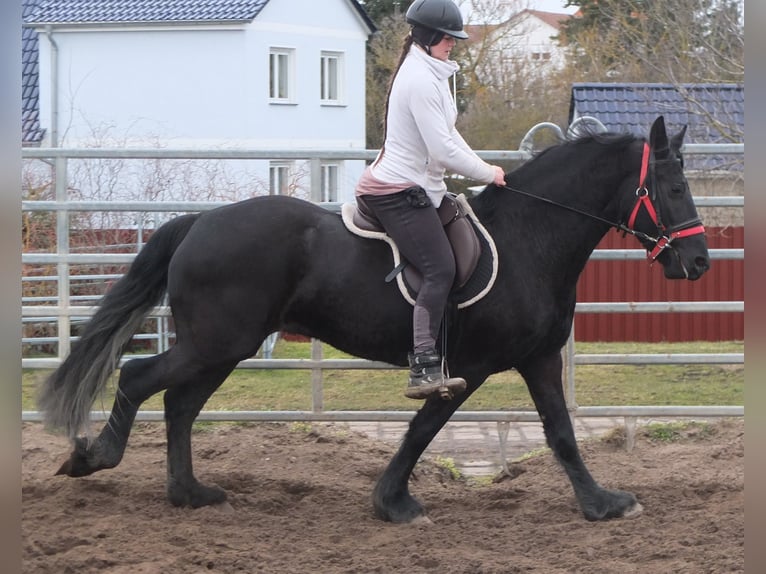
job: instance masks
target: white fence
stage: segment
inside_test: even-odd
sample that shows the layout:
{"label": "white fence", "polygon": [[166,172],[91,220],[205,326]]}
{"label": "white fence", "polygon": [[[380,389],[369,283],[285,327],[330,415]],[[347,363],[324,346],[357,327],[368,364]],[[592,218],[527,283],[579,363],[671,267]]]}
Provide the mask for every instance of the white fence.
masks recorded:
{"label": "white fence", "polygon": [[[238,150],[103,149],[23,149],[23,157],[52,161],[55,169],[55,201],[22,201],[22,212],[54,212],[56,216],[56,251],[49,253],[23,253],[22,263],[56,265],[56,274],[42,279],[57,281],[57,295],[54,299],[22,301],[22,317],[25,322],[56,321],[58,336],[42,340],[57,343],[57,358],[22,358],[22,368],[55,368],[70,350],[71,320],[86,319],[96,310],[92,305],[77,305],[85,301],[71,295],[70,266],[80,264],[128,264],[135,254],[70,253],[69,218],[70,213],[91,211],[172,213],[210,209],[224,204],[216,202],[94,202],[70,201],[67,195],[67,161],[74,158],[169,159],[294,159],[309,160],[311,167],[312,198],[319,198],[320,161],[354,159],[370,160],[376,156],[376,150],[278,150],[274,151]],[[744,406],[625,406],[577,407],[573,373],[578,364],[744,364],[744,353],[693,354],[577,354],[573,334],[564,352],[566,396],[572,416],[625,417],[627,427],[631,429],[637,417],[689,417],[744,416]],[[321,343],[312,341],[310,359],[290,359],[253,358],[240,363],[239,368],[270,369],[306,369],[312,372],[312,410],[305,411],[202,411],[198,420],[319,421],[408,421],[415,411],[326,411],[323,404],[322,373],[328,369],[396,369],[391,365],[358,359],[323,359]],[[576,313],[717,312],[744,312],[744,301],[666,302],[577,303]],[[497,421],[499,430],[509,422],[540,421],[536,411],[458,411],[452,416],[452,421]],[[744,144],[698,144],[684,146],[684,154],[744,154]],[[592,259],[644,259],[646,253],[642,249],[595,250]],[[695,197],[696,205],[711,207],[743,207],[744,197]],[[530,158],[527,144],[516,151],[483,151],[478,154],[487,160],[521,160]],[[161,323],[170,315],[167,307],[158,307],[150,314],[158,320],[158,333],[143,336],[158,339],[158,348],[162,351],[166,330]],[[713,249],[710,254],[712,259],[744,259],[744,249]],[[163,414],[158,411],[140,411],[138,420],[162,420]],[[40,413],[25,410],[22,414],[23,420],[40,420]],[[324,203],[326,209],[339,210],[338,203]],[[93,412],[94,421],[106,417],[105,413]]]}

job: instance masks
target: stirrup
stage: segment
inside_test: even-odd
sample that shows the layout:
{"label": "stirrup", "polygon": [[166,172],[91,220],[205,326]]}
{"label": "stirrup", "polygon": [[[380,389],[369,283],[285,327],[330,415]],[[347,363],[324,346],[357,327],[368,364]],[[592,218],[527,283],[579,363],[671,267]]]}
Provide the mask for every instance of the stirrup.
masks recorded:
{"label": "stirrup", "polygon": [[440,382],[426,383],[419,383],[410,381],[404,393],[407,398],[416,399],[416,400],[425,399],[438,392],[442,399],[446,400],[450,400],[455,396],[465,391],[467,385],[465,379],[457,377],[447,378],[442,377]]}

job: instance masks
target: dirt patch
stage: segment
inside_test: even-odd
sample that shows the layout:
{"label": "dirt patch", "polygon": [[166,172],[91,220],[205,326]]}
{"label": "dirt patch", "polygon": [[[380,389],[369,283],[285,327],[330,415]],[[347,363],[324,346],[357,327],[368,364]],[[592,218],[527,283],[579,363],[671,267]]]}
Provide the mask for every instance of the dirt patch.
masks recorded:
{"label": "dirt patch", "polygon": [[726,420],[712,425],[712,432],[688,433],[671,442],[639,436],[634,452],[628,453],[616,442],[594,441],[582,445],[583,456],[601,485],[633,491],[646,510],[636,519],[589,523],[581,515],[566,477],[548,453],[517,464],[522,470],[515,479],[484,485],[452,479],[448,471],[426,461],[417,466],[410,490],[427,506],[432,525],[393,525],[379,521],[372,515],[371,490],[393,452],[393,447],[335,427],[275,424],[206,425],[194,435],[196,471],[200,480],[226,488],[232,508],[174,509],[164,498],[165,443],[163,426],[155,423],[136,424],[123,462],[115,469],[78,479],[52,476],[69,451],[66,440],[45,433],[39,424],[24,423],[22,434],[22,507],[23,573],[185,574],[190,572],[347,573],[578,573],[711,573],[744,571],[744,420]]}

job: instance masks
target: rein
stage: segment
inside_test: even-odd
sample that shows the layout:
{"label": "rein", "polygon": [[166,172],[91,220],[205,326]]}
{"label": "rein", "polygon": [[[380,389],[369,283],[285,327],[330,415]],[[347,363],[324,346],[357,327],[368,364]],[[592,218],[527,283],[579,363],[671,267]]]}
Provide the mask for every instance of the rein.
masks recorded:
{"label": "rein", "polygon": [[[704,233],[704,227],[698,217],[668,228],[664,226],[659,217],[647,187],[646,182],[649,171],[649,161],[651,150],[649,144],[645,142],[642,156],[640,178],[638,187],[636,191],[637,200],[631,212],[627,225],[621,222],[614,222],[571,206],[567,205],[514,188],[507,185],[501,187],[518,194],[545,202],[604,223],[626,234],[630,234],[642,240],[654,243],[654,248],[647,250],[647,258],[653,263],[663,250],[671,245],[673,240],[698,234]],[[657,229],[658,237],[653,237],[634,228],[636,218],[642,206],[646,211]]]}

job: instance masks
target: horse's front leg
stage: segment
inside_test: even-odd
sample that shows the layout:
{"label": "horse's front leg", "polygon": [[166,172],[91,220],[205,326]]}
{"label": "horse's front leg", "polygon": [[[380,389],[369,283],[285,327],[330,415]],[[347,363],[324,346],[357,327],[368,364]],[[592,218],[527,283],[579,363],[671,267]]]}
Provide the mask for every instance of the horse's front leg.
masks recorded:
{"label": "horse's front leg", "polygon": [[457,409],[483,381],[479,382],[468,380],[467,390],[450,400],[445,400],[433,394],[424,404],[412,420],[399,449],[378,481],[373,492],[373,503],[375,514],[381,519],[396,523],[407,523],[425,516],[425,508],[409,493],[408,484],[409,478],[419,458],[436,435]]}
{"label": "horse's front leg", "polygon": [[562,359],[560,353],[556,352],[548,356],[538,358],[518,369],[525,380],[542,421],[548,446],[549,446],[569,477],[579,504],[586,519],[594,521],[618,517],[632,517],[640,513],[642,508],[633,494],[624,491],[603,489],[591,476],[581,457],[564,397],[561,374],[562,370]]}

